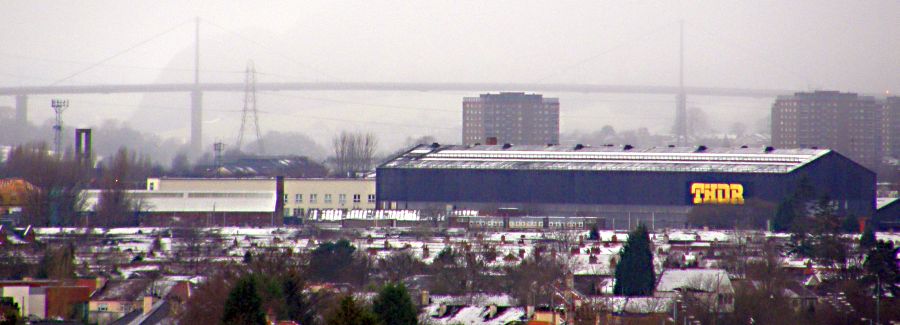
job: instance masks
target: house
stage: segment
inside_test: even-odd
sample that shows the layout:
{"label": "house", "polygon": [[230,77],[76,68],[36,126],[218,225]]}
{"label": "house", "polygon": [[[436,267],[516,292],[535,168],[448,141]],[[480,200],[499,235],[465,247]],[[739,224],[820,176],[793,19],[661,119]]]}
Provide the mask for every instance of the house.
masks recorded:
{"label": "house", "polygon": [[431,303],[424,307],[424,311],[420,317],[424,323],[435,324],[479,324],[502,325],[521,322],[526,316],[526,308],[516,307],[515,299],[507,295],[493,295],[480,294],[468,296],[432,296],[428,299]]}
{"label": "house", "polygon": [[734,312],[734,288],[726,271],[721,269],[667,269],[662,273],[657,284],[654,296],[659,297],[687,300],[692,300],[699,304],[707,306],[713,312]]}
{"label": "house", "polygon": [[24,279],[26,280],[6,281],[0,281],[0,296],[12,299],[13,302],[19,306],[19,316],[24,317],[28,317],[32,315],[39,318],[44,318],[46,315],[46,299],[40,299],[46,297],[46,292],[40,289],[49,286],[58,284],[58,281]]}
{"label": "house", "polygon": [[142,299],[153,280],[148,279],[138,278],[139,279],[117,280],[110,280],[91,297],[88,307],[88,321],[100,325],[104,325],[109,324],[142,306]]}
{"label": "house", "polygon": [[2,296],[11,298],[20,308],[20,316],[41,319],[81,319],[84,315],[77,314],[77,310],[84,310],[93,288],[76,283],[72,284],[53,280],[33,280],[28,279],[19,281],[0,281],[0,292]]}

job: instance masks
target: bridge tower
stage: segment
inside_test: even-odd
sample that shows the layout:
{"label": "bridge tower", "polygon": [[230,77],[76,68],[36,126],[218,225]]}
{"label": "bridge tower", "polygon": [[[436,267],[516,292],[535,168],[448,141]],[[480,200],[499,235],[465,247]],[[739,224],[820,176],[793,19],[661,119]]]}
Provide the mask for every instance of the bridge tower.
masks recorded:
{"label": "bridge tower", "polygon": [[191,151],[195,157],[199,157],[202,153],[202,94],[199,82],[199,71],[200,57],[199,36],[200,20],[198,16],[195,21],[195,61],[194,86],[191,92]]}
{"label": "bridge tower", "polygon": [[677,96],[675,120],[675,133],[677,145],[682,146],[688,146],[688,140],[687,114],[686,107],[686,94],[684,86],[684,22],[680,20],[680,28],[679,67],[679,92]]}
{"label": "bridge tower", "polygon": [[27,123],[27,108],[28,96],[23,94],[15,95],[15,119],[17,126],[24,128]]}

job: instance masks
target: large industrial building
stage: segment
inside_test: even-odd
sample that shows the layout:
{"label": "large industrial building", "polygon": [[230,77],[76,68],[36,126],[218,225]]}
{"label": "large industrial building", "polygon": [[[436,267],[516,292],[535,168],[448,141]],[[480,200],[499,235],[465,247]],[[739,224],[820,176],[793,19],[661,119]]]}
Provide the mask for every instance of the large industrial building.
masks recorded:
{"label": "large industrial building", "polygon": [[380,209],[451,210],[473,210],[502,214],[600,217],[609,228],[629,228],[642,221],[656,228],[683,226],[687,214],[693,206],[709,204],[742,205],[748,200],[761,200],[778,203],[790,195],[804,182],[815,188],[818,196],[827,196],[840,214],[871,218],[875,210],[875,173],[833,150],[754,148],[718,149],[675,147],[641,149],[624,146],[591,147],[587,146],[445,145],[432,144],[418,146],[377,167],[377,204]]}
{"label": "large industrial building", "polygon": [[275,192],[282,191],[283,209],[285,220],[289,222],[292,218],[309,217],[316,217],[321,211],[330,210],[375,210],[375,179],[371,178],[284,178],[283,189],[278,189],[276,178],[149,178],[147,182],[147,190],[154,191],[268,191]]}

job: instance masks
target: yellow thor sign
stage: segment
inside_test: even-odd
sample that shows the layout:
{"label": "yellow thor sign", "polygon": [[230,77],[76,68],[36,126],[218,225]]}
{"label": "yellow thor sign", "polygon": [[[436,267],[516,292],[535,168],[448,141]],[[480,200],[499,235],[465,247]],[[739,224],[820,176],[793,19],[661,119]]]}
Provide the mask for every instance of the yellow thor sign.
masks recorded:
{"label": "yellow thor sign", "polygon": [[735,183],[730,184],[716,183],[692,183],[690,187],[690,191],[693,196],[693,204],[723,204],[740,205],[744,204],[744,189],[743,185]]}

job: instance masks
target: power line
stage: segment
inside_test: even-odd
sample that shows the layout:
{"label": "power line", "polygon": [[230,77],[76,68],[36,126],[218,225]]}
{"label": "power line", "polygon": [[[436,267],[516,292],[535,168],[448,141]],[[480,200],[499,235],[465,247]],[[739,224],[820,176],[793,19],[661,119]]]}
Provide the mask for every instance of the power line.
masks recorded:
{"label": "power line", "polygon": [[[99,67],[118,68],[142,70],[163,71],[194,72],[194,68],[181,68],[159,67],[113,64],[100,64]],[[0,56],[10,57],[43,62],[50,62],[72,64],[94,64],[94,62],[82,61],[75,60],[55,59],[48,58],[27,56],[9,53],[0,52]],[[244,70],[225,70],[205,69],[201,69],[201,72],[218,73],[228,73],[233,74],[244,73]]]}
{"label": "power line", "polygon": [[421,111],[450,112],[448,113],[460,113],[460,110],[438,109],[422,107],[404,106],[397,105],[377,104],[342,100],[326,98],[321,98],[301,96],[289,95],[279,93],[267,92],[265,94],[278,97],[284,97],[293,98],[316,101],[320,101],[351,105],[366,106],[385,108],[402,110]]}
{"label": "power line", "polygon": [[283,54],[251,38],[246,37],[241,34],[205,19],[202,21],[214,27],[218,28],[247,42],[255,45],[287,61],[295,64],[306,69],[308,69],[334,81],[341,81],[340,79],[330,75],[310,65],[304,64],[289,56]]}
{"label": "power line", "polygon": [[181,23],[160,33],[154,35],[125,49],[120,51],[89,66],[83,69],[77,71],[51,84],[53,86],[70,79],[103,64],[124,54],[130,51],[154,40],[186,24],[192,20],[188,20]]}

